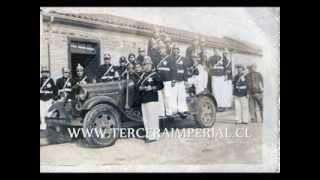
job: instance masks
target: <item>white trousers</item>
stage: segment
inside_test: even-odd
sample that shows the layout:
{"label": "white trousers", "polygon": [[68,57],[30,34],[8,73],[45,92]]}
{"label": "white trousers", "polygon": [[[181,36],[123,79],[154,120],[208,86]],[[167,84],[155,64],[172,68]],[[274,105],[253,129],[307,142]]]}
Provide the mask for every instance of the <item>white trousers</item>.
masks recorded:
{"label": "white trousers", "polygon": [[159,102],[149,102],[147,103],[143,103],[141,104],[143,120],[144,125],[146,132],[146,138],[153,140],[155,139],[159,139],[160,135],[159,120],[160,111],[159,110]]}
{"label": "white trousers", "polygon": [[217,101],[218,107],[231,107],[232,105],[232,82],[229,80],[225,81],[225,76],[212,76],[212,90],[213,94]]}
{"label": "white trousers", "polygon": [[41,130],[45,130],[46,129],[46,125],[45,118],[52,103],[52,99],[51,99],[47,101],[44,101],[40,100],[40,118],[41,122],[40,127]]}
{"label": "white trousers", "polygon": [[184,112],[188,111],[188,108],[186,100],[187,96],[186,90],[185,87],[184,81],[179,81],[181,82],[176,82],[175,87],[174,85],[174,89],[173,87],[176,97],[176,104],[175,102],[176,107],[174,108],[174,112]]}
{"label": "white trousers", "polygon": [[249,109],[248,98],[246,96],[242,97],[240,97],[234,96],[235,100],[235,111],[236,117],[235,117],[237,122],[240,123],[245,122],[243,123],[248,123],[249,121],[250,116],[249,115]]}
{"label": "white trousers", "polygon": [[160,115],[163,116],[168,115],[172,115],[176,106],[175,107],[176,101],[177,100],[173,97],[176,97],[176,91],[171,86],[171,81],[166,81],[168,82],[164,82],[164,87],[162,90],[158,91],[159,99],[159,103],[161,107],[157,107],[160,108]]}
{"label": "white trousers", "polygon": [[199,71],[199,75],[195,76],[195,75],[191,77],[188,80],[189,85],[194,84],[195,88],[195,93],[198,94],[203,91],[207,88],[208,79],[208,75],[207,72],[201,69]]}

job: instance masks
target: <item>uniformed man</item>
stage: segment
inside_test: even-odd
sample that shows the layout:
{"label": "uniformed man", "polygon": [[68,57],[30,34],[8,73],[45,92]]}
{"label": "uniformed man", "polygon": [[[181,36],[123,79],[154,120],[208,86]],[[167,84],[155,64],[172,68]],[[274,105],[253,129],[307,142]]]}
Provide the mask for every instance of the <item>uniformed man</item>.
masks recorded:
{"label": "uniformed man", "polygon": [[64,100],[66,100],[70,98],[72,86],[73,86],[73,80],[71,78],[70,70],[67,68],[62,68],[62,74],[64,75],[56,80],[56,85],[58,89],[58,95],[59,99]]}
{"label": "uniformed man", "polygon": [[159,45],[158,47],[160,40],[161,42],[160,33],[158,29],[157,28],[154,32],[153,37],[149,40],[148,45],[148,51],[147,53],[149,57],[150,55],[151,59],[156,55],[158,54],[158,49]]}
{"label": "uniformed man", "polygon": [[160,135],[159,120],[160,111],[159,113],[159,102],[158,91],[164,88],[164,86],[160,76],[157,72],[152,70],[152,61],[150,57],[146,56],[144,61],[143,64],[145,72],[145,73],[142,80],[139,84],[140,99],[144,126],[146,130],[146,143],[150,143],[155,141],[159,139]]}
{"label": "uniformed man", "polygon": [[217,111],[224,111],[226,107],[227,108],[231,106],[230,99],[228,98],[232,92],[233,91],[229,92],[228,84],[227,79],[226,68],[229,64],[228,59],[224,59],[222,55],[222,50],[214,49],[214,56],[211,56],[208,61],[209,71],[209,75],[211,76],[211,80],[212,92],[215,97],[217,101],[218,107]]}
{"label": "uniformed man", "polygon": [[83,66],[80,65],[82,64],[78,64],[76,70],[76,75],[73,79],[73,84],[77,84],[80,85],[92,83],[92,80],[86,75],[85,70]]}
{"label": "uniformed man", "polygon": [[119,78],[122,79],[126,79],[127,71],[128,62],[127,61],[125,57],[123,56],[121,56],[119,60],[119,66],[117,67],[116,68],[119,75]]}
{"label": "uniformed man", "polygon": [[46,123],[45,118],[48,112],[49,107],[50,107],[53,102],[54,99],[57,95],[57,90],[54,81],[50,76],[50,72],[46,66],[42,66],[41,68],[40,87],[40,130],[46,130],[47,126]]}
{"label": "uniformed man", "polygon": [[207,91],[208,75],[207,71],[205,69],[204,65],[201,64],[201,59],[199,54],[195,52],[194,51],[191,55],[191,59],[193,63],[194,64],[190,67],[188,69],[189,76],[188,83],[195,88],[194,93],[197,94],[201,93],[202,92]]}
{"label": "uniformed man", "polygon": [[249,109],[252,123],[253,122],[258,122],[257,114],[258,116],[257,107],[258,109],[261,120],[262,123],[263,121],[263,92],[264,86],[262,74],[256,71],[257,66],[254,64],[249,66],[248,65],[249,72],[247,75],[248,85],[249,105]]}
{"label": "uniformed man", "polygon": [[176,106],[177,108],[173,111],[176,112],[183,113],[189,110],[186,102],[187,93],[186,92],[186,87],[185,85],[187,84],[188,80],[187,68],[190,67],[190,66],[186,60],[185,58],[180,55],[180,49],[175,44],[172,49],[173,50],[173,54],[172,58],[174,59],[176,68],[174,69],[172,69],[176,71],[176,76],[175,80],[176,82],[174,87],[173,88],[174,91],[173,91],[176,96]]}
{"label": "uniformed man", "polygon": [[115,79],[119,78],[119,74],[116,69],[116,68],[111,62],[111,55],[109,54],[105,54],[104,57],[104,64],[100,65],[98,69],[97,80],[97,82],[106,82],[111,81]]}
{"label": "uniformed man", "polygon": [[171,36],[166,35],[165,39],[164,40],[165,46],[166,44],[167,53],[168,55],[172,55],[173,45],[172,41],[170,37]]}
{"label": "uniformed man", "polygon": [[233,92],[235,103],[235,110],[236,124],[247,124],[249,121],[249,113],[248,109],[249,107],[247,95],[247,80],[245,70],[243,66],[242,65],[238,65],[237,67],[236,65],[237,71],[237,73],[234,78],[233,83]]}
{"label": "uniformed man", "polygon": [[173,88],[175,85],[176,71],[175,62],[173,58],[169,55],[167,54],[167,50],[166,46],[161,45],[159,48],[160,52],[160,60],[156,68],[155,68],[159,74],[164,84],[164,88],[160,91],[159,92],[160,96],[160,100],[159,101],[161,105],[161,109],[162,107],[165,108],[161,110],[161,114],[164,115],[171,116],[175,108],[175,104],[176,102],[174,98],[175,96],[176,98]]}
{"label": "uniformed man", "polygon": [[227,109],[231,109],[232,107],[233,96],[232,95],[233,88],[232,87],[232,67],[231,54],[227,48],[225,48],[223,54],[223,60],[225,63],[225,80],[226,86],[225,99],[226,103],[225,108]]}
{"label": "uniformed man", "polygon": [[145,52],[145,50],[141,48],[139,48],[138,51],[138,55],[136,59],[136,63],[138,63],[142,64],[144,60]]}
{"label": "uniformed man", "polygon": [[135,54],[134,53],[130,53],[128,56],[128,60],[130,62],[128,63],[135,64],[135,59],[136,61],[135,57]]}
{"label": "uniformed man", "polygon": [[191,56],[194,51],[198,51],[196,52],[200,54],[201,53],[200,44],[200,38],[197,34],[192,42],[192,43],[186,50],[186,56],[185,56],[187,60],[192,61],[192,57]]}

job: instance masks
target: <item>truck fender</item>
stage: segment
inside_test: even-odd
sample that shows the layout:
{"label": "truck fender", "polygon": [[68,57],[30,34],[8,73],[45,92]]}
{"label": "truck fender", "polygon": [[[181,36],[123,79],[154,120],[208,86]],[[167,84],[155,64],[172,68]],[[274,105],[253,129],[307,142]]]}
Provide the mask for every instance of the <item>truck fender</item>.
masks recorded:
{"label": "truck fender", "polygon": [[112,98],[105,96],[96,96],[92,98],[91,98],[85,102],[82,106],[81,110],[89,110],[96,105],[99,104],[107,103],[112,105],[113,106],[117,109],[119,109],[116,104],[116,103]]}

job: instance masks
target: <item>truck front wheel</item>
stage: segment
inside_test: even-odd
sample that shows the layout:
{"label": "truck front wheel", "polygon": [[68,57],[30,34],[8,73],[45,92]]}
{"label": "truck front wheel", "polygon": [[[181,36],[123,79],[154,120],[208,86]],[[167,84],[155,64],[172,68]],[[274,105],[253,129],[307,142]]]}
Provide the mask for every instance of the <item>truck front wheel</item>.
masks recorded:
{"label": "truck front wheel", "polygon": [[85,115],[83,127],[84,127],[84,131],[88,133],[83,137],[85,138],[89,146],[94,147],[107,147],[112,145],[115,143],[119,136],[120,120],[120,115],[117,109],[108,104],[99,104],[94,107]]}
{"label": "truck front wheel", "polygon": [[195,119],[199,127],[204,128],[209,128],[213,126],[216,120],[216,107],[213,101],[210,97],[206,96],[199,96],[196,98],[198,98],[196,102],[197,102],[196,106]]}

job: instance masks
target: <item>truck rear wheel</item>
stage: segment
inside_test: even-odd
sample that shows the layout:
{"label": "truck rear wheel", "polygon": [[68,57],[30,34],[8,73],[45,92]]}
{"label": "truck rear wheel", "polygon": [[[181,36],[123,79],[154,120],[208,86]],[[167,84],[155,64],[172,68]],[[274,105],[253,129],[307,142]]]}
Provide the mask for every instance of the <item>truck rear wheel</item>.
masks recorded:
{"label": "truck rear wheel", "polygon": [[213,101],[210,97],[206,96],[198,96],[196,108],[195,119],[195,120],[199,127],[204,128],[209,128],[213,126],[216,120],[216,107]]}
{"label": "truck rear wheel", "polygon": [[89,146],[94,147],[107,147],[112,145],[115,143],[119,136],[120,120],[120,115],[117,109],[116,109],[110,105],[106,104],[99,104],[94,107],[88,112],[87,113],[84,119],[83,130],[89,133],[84,137],[86,140]]}

